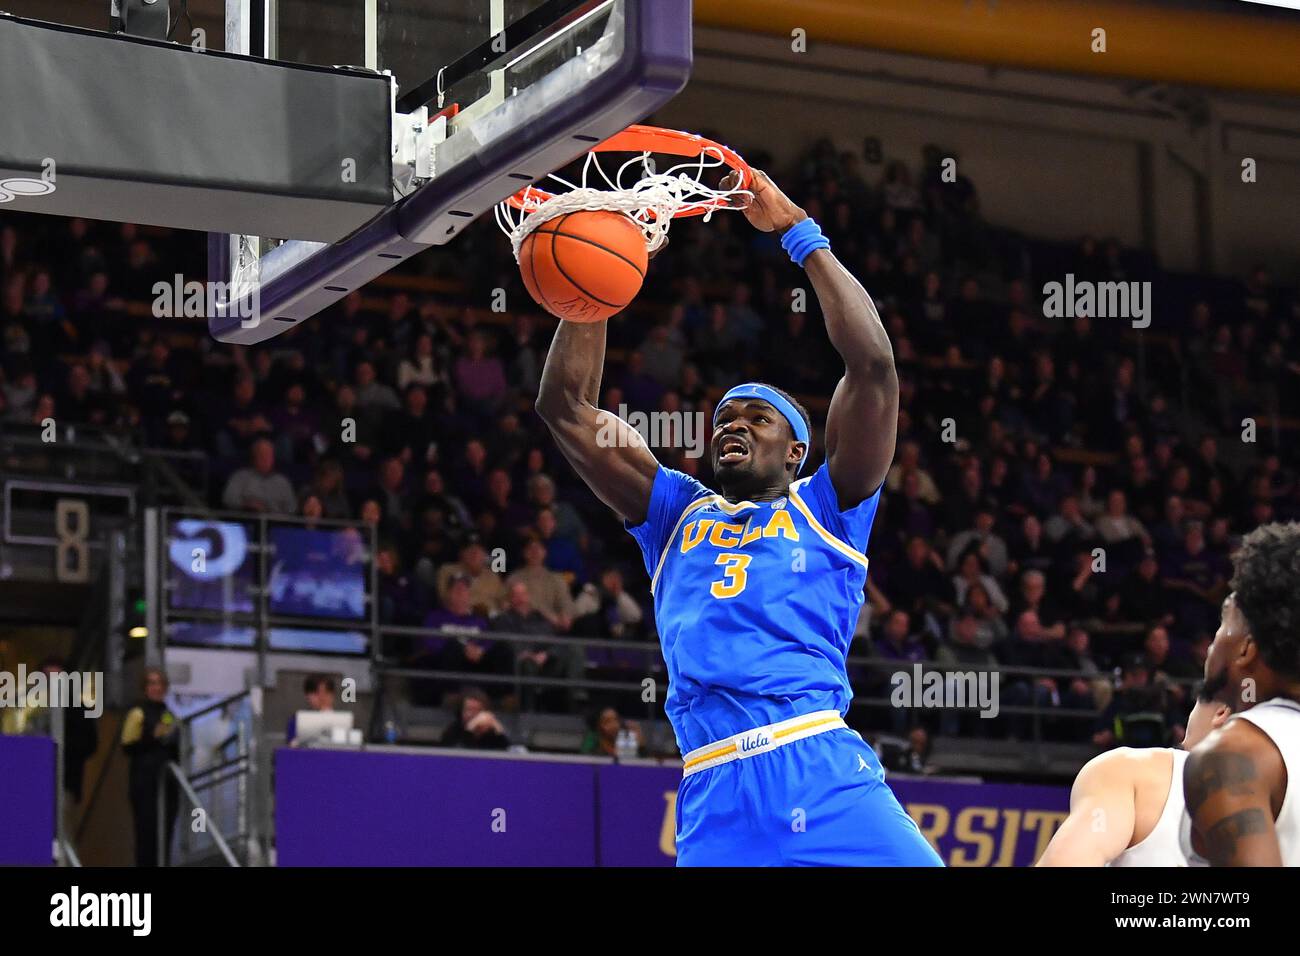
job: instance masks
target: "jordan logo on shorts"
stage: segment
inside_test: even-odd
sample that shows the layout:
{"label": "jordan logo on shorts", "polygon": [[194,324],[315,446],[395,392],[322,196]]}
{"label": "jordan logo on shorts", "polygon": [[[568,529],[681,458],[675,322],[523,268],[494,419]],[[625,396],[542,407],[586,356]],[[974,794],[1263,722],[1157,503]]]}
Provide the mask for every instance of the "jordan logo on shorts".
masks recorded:
{"label": "jordan logo on shorts", "polygon": [[860,772],[865,769],[869,769],[869,765],[865,761],[864,757],[860,754],[857,755],[859,764],[857,768],[857,772]]}

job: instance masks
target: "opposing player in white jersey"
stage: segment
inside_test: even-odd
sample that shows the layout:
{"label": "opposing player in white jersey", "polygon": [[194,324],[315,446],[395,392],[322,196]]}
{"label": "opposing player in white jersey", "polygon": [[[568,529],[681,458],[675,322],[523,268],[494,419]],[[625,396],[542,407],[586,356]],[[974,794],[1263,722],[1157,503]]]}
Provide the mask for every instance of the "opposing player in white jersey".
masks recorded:
{"label": "opposing player in white jersey", "polygon": [[1235,559],[1231,593],[1223,603],[1221,623],[1207,654],[1205,691],[1220,700],[1236,699],[1238,713],[1191,751],[1184,766],[1184,795],[1193,826],[1193,846],[1214,866],[1300,866],[1300,523],[1264,525],[1245,537]]}
{"label": "opposing player in white jersey", "polygon": [[1038,861],[1037,866],[1205,866],[1207,862],[1192,851],[1190,820],[1183,801],[1183,766],[1190,750],[1233,716],[1230,706],[1215,701],[1202,690],[1187,722],[1183,749],[1121,747],[1096,756],[1081,769],[1072,787],[1069,814]]}

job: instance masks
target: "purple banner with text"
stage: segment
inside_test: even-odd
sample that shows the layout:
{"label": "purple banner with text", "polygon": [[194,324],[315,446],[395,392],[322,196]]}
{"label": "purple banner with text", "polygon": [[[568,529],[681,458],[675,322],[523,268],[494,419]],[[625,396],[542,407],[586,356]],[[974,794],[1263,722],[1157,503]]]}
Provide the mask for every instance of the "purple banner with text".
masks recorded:
{"label": "purple banner with text", "polygon": [[908,778],[888,779],[895,794],[949,866],[1030,866],[1041,854],[1069,811],[1069,788]]}
{"label": "purple banner with text", "polygon": [[[280,865],[533,865],[672,866],[675,861],[674,834],[679,767],[461,756],[432,752],[283,750],[276,752],[277,843]],[[949,866],[1027,866],[1037,859],[1068,812],[1068,788],[891,777],[894,792]]]}
{"label": "purple banner with text", "polygon": [[[891,788],[949,866],[1029,866],[1037,859],[1068,812],[1068,788],[890,777]],[[676,798],[680,769],[608,766],[598,768],[600,863],[606,866],[672,865],[675,861],[674,843]]]}

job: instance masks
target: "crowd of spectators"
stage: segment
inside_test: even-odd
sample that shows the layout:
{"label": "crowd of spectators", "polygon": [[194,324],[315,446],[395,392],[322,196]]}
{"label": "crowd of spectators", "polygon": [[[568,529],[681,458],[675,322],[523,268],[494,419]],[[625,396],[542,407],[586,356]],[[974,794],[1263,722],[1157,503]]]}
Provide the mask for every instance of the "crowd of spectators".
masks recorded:
{"label": "crowd of spectators", "polygon": [[[1300,517],[1295,442],[1266,424],[1244,441],[1242,419],[1284,423],[1297,415],[1300,301],[1259,268],[1243,280],[1174,275],[1114,241],[1042,242],[993,226],[981,216],[975,183],[895,161],[874,173],[857,156],[820,141],[775,179],[822,224],[835,252],[872,294],[893,341],[901,382],[898,449],[872,539],[869,600],[852,653],[887,660],[1038,669],[1003,679],[1003,703],[1060,709],[1059,720],[1008,715],[996,732],[1122,741],[1125,694],[1133,680],[1156,689],[1173,734],[1187,703],[1175,679],[1196,676],[1215,625],[1235,539],[1262,521]],[[378,283],[256,348],[212,342],[202,322],[144,317],[156,282],[203,275],[202,237],[132,226],[9,214],[0,217],[0,420],[6,430],[38,429],[44,420],[94,426],[152,448],[201,453],[215,507],[263,513],[366,520],[379,528],[379,601],[384,622],[425,628],[426,637],[396,643],[391,654],[405,661],[473,673],[575,677],[604,669],[649,673],[646,653],[580,652],[553,638],[568,634],[644,645],[655,638],[645,571],[634,543],[566,467],[532,409],[553,322],[528,300],[503,237],[486,221],[397,271],[440,291]],[[763,378],[796,393],[819,419],[842,367],[828,342],[814,296],[773,238],[729,214],[676,226],[636,305],[610,321],[603,408],[709,414],[720,391],[740,380]],[[1069,272],[1079,280],[1153,282],[1155,319],[1145,331],[1113,318],[1045,319],[1037,290]],[[662,462],[709,481],[709,460],[683,447],[655,449]],[[555,709],[595,706],[582,694],[539,691],[514,704]],[[853,666],[858,693],[887,697],[889,669]],[[864,706],[857,720],[891,727],[898,713]],[[492,683],[470,709],[504,701]],[[493,640],[502,631],[536,638],[526,646]],[[1077,709],[1103,718],[1066,719]]]}

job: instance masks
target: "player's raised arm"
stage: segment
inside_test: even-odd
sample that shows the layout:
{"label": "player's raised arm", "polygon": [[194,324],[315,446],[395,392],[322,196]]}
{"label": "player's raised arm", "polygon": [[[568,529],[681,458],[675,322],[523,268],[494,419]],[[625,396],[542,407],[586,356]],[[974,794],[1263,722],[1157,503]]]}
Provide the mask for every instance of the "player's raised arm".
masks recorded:
{"label": "player's raised arm", "polygon": [[842,509],[850,509],[872,495],[883,483],[895,453],[899,388],[892,347],[878,313],[868,293],[829,250],[814,223],[760,171],[754,171],[753,200],[745,212],[751,223],[765,231],[778,230],[784,247],[809,275],[823,312],[830,341],[845,363],[845,373],[834,390],[827,417],[825,436],[829,473]]}
{"label": "player's raised arm", "polygon": [[552,341],[541,378],[536,408],[568,461],[597,496],[623,518],[635,524],[644,521],[648,511],[652,486],[659,465],[639,434],[615,414],[597,408],[606,348],[606,323],[561,321]]}
{"label": "player's raised arm", "polygon": [[1276,747],[1263,732],[1245,720],[1237,719],[1224,726],[1191,751],[1184,768],[1183,783],[1186,803],[1198,842],[1197,850],[1214,866],[1281,866],[1282,860],[1274,822],[1273,794],[1286,789],[1282,781],[1286,771]]}
{"label": "player's raised arm", "polygon": [[827,249],[812,252],[805,264],[823,311],[830,340],[845,362],[845,373],[835,388],[827,415],[825,438],[829,472],[841,507],[847,509],[868,498],[883,484],[894,455],[898,413],[899,385],[891,344],[870,295]]}
{"label": "player's raised arm", "polygon": [[1126,750],[1114,750],[1095,757],[1079,772],[1071,791],[1069,816],[1058,829],[1036,866],[1103,866],[1120,855],[1132,842],[1135,823],[1135,796],[1132,762]]}

